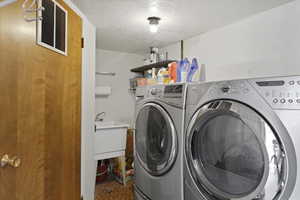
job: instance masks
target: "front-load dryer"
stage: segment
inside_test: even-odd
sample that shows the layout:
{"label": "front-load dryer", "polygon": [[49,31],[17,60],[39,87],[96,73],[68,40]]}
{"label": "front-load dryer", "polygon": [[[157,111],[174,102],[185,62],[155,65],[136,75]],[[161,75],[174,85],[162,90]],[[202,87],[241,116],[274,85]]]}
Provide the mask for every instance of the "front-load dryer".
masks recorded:
{"label": "front-load dryer", "polygon": [[198,84],[192,84],[188,86],[186,110],[184,168],[184,200],[298,200],[300,196],[300,178],[296,175],[300,165],[299,159],[300,155],[300,76],[282,77],[226,81]]}
{"label": "front-load dryer", "polygon": [[146,199],[153,200],[183,200],[183,133],[186,87],[184,84],[174,84],[172,85],[162,85],[150,86],[142,88],[138,88],[137,93],[135,133],[135,152],[134,167],[135,171],[134,180],[134,194],[136,200],[142,200]]}

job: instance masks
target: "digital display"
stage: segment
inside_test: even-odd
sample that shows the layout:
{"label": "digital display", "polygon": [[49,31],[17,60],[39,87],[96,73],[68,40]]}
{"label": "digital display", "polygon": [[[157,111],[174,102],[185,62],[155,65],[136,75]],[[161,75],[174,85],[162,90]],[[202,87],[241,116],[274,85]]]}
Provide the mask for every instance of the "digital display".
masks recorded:
{"label": "digital display", "polygon": [[264,87],[273,86],[282,86],[286,83],[283,81],[263,81],[259,82],[256,82],[258,86]]}
{"label": "digital display", "polygon": [[183,91],[183,85],[169,85],[171,86],[166,86],[164,92],[166,94],[181,94]]}

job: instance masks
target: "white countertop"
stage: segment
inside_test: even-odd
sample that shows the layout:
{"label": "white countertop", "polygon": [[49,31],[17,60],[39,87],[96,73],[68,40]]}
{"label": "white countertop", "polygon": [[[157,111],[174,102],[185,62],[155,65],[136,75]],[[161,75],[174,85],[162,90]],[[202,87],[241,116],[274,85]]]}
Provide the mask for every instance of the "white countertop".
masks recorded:
{"label": "white countertop", "polygon": [[129,128],[129,125],[125,123],[117,122],[113,121],[109,121],[107,122],[95,122],[96,128],[96,130],[108,129],[123,128]]}

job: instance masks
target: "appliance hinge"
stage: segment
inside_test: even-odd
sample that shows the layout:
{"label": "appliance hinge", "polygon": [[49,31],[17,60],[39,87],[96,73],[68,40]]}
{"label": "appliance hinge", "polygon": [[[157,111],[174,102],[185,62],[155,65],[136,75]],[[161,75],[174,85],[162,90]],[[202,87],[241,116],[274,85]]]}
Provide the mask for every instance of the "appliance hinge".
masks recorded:
{"label": "appliance hinge", "polygon": [[82,36],[81,41],[81,48],[84,48],[84,38]]}

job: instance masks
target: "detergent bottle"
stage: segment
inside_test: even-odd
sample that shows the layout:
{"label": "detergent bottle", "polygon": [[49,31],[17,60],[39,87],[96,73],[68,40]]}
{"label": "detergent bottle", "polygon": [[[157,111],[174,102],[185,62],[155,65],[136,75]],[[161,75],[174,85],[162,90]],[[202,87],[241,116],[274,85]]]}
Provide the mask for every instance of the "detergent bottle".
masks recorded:
{"label": "detergent bottle", "polygon": [[178,71],[177,76],[181,76],[179,77],[177,77],[177,82],[181,82],[182,83],[186,82],[187,78],[187,74],[190,67],[190,64],[187,58],[184,58],[186,59],[180,61],[180,63],[177,73]]}
{"label": "detergent bottle", "polygon": [[173,62],[169,64],[168,70],[170,79],[170,83],[176,83],[177,79],[177,62]]}
{"label": "detergent bottle", "polygon": [[181,70],[183,67],[183,60],[181,60],[177,62],[177,77],[176,82],[181,82],[181,78],[182,80],[181,75]]}
{"label": "detergent bottle", "polygon": [[197,71],[199,72],[200,71],[199,68],[198,63],[196,58],[193,58],[192,63],[190,66],[187,77],[187,82],[192,82],[192,80],[195,80],[194,77],[195,76]]}

